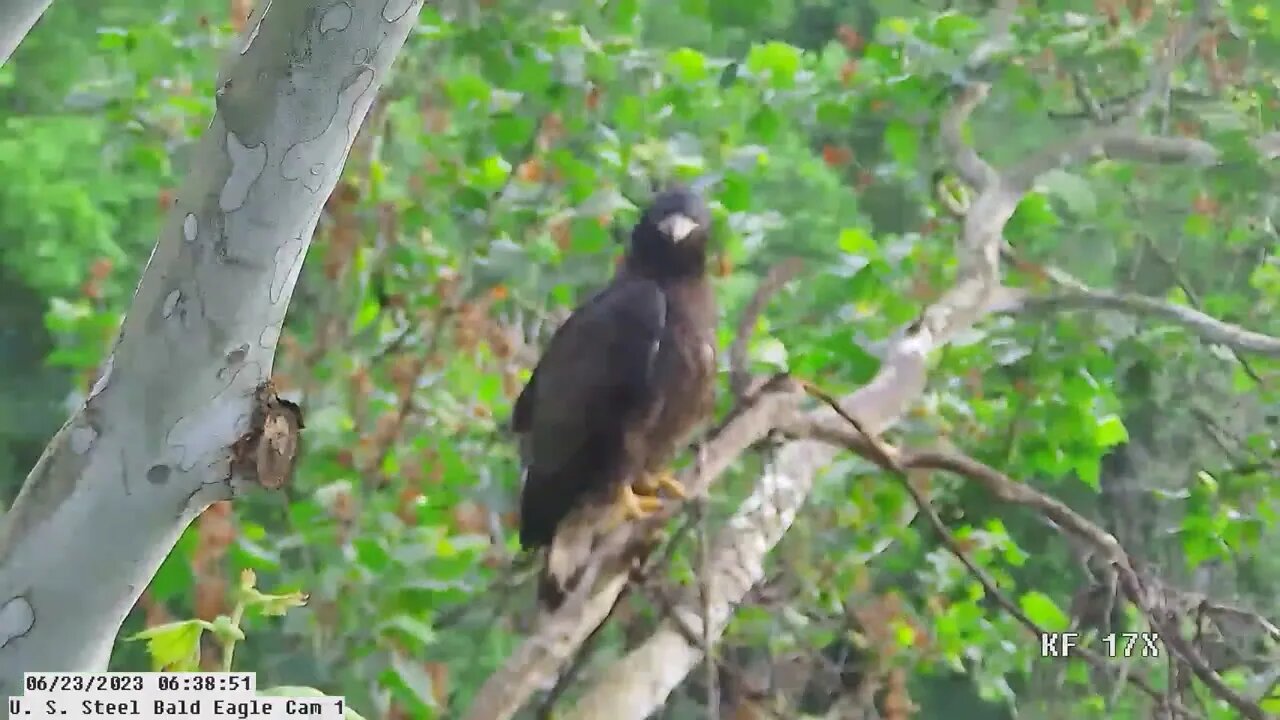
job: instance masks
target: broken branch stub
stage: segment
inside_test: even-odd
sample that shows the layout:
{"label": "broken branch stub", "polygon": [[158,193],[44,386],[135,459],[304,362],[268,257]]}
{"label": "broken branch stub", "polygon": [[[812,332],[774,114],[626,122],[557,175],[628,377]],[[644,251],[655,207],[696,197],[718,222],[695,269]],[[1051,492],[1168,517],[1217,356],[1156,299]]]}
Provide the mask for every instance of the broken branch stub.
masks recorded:
{"label": "broken branch stub", "polygon": [[232,470],[268,490],[278,490],[292,480],[301,448],[301,430],[305,427],[301,408],[296,404],[279,396],[272,380],[260,384],[255,393],[254,406],[249,428],[232,446]]}

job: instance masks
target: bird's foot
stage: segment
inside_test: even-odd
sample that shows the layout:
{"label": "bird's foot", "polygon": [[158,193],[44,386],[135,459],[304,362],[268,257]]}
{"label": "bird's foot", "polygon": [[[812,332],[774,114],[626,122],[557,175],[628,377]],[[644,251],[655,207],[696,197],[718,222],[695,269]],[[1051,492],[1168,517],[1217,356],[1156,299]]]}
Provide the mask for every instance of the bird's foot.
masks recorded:
{"label": "bird's foot", "polygon": [[638,494],[634,491],[630,484],[624,484],[619,491],[616,516],[617,523],[621,523],[646,518],[661,508],[663,503],[659,498],[648,495]]}
{"label": "bird's foot", "polygon": [[670,470],[662,470],[657,472],[647,474],[637,483],[639,492],[656,497],[661,490],[665,490],[673,496],[679,499],[688,499],[687,491]]}

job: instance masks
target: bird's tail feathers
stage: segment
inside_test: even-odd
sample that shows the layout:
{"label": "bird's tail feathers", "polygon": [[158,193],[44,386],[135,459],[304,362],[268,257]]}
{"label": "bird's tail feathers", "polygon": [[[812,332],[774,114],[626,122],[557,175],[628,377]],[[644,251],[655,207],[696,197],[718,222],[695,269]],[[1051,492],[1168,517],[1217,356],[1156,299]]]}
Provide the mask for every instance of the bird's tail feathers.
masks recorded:
{"label": "bird's tail feathers", "polygon": [[539,607],[546,612],[554,612],[577,587],[598,543],[602,529],[597,520],[599,513],[597,508],[579,507],[573,511],[560,522],[547,550],[537,589]]}

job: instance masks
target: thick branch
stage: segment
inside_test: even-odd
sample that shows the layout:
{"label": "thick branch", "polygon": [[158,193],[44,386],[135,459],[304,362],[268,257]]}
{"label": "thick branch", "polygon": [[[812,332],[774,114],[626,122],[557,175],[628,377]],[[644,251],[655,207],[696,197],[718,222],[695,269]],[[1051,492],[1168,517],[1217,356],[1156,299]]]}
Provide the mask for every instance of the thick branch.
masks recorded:
{"label": "thick branch", "polygon": [[304,0],[288,3],[264,3],[221,74],[217,91],[218,109],[144,271],[118,339],[86,401],[50,442],[0,528],[0,694],[19,694],[23,671],[103,671],[119,626],[184,528],[212,502],[232,495],[231,447],[248,428],[256,388],[267,379],[291,294],[322,206],[336,183],[352,141],[390,65],[416,21],[422,0],[352,4]]}
{"label": "thick branch", "polygon": [[52,0],[0,0],[0,66],[4,65],[34,25],[51,4]]}
{"label": "thick branch", "polygon": [[[832,461],[835,452],[831,446],[811,441],[789,443],[779,452],[775,471],[764,474],[747,500],[714,540],[707,575],[703,580],[705,597],[695,588],[672,611],[677,617],[666,620],[652,636],[622,660],[613,664],[570,712],[563,716],[567,720],[629,719],[642,720],[660,706],[702,657],[701,639],[704,634],[717,641],[742,597],[762,578],[764,557],[789,528],[810,490],[817,471]],[[703,628],[703,606],[710,608],[710,624]]]}

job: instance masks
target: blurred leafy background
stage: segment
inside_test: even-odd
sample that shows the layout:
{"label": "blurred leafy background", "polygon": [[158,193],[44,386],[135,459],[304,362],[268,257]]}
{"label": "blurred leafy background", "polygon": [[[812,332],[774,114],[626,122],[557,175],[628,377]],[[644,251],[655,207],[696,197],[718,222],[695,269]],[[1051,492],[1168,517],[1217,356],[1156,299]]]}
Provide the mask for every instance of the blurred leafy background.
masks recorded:
{"label": "blurred leafy background", "polygon": [[[265,587],[303,589],[311,602],[281,617],[249,618],[236,665],[263,673],[263,684],[311,685],[342,694],[369,717],[445,717],[460,708],[521,637],[531,599],[514,543],[515,456],[502,426],[540,343],[577,299],[604,280],[619,249],[613,228],[628,223],[652,179],[717,175],[715,268],[724,343],[759,278],[786,256],[805,259],[803,275],[776,298],[753,331],[751,353],[757,369],[788,369],[842,393],[874,374],[879,344],[940,294],[952,277],[959,224],[935,199],[938,121],[965,59],[985,34],[985,3],[888,0],[616,1],[457,0],[429,4],[369,117],[320,223],[279,350],[277,381],[308,408],[307,455],[293,488],[211,508],[188,530],[126,624],[127,634],[177,618],[226,615],[241,571],[252,568]],[[1042,314],[990,320],[937,359],[929,391],[899,432],[921,441],[950,443],[1096,518],[1168,581],[1274,617],[1280,614],[1276,473],[1277,361],[1241,357],[1152,320],[1111,313]],[[209,122],[217,61],[250,10],[248,0],[55,4],[0,74],[0,401],[0,489],[10,501],[44,444],[83,392],[128,303],[192,144]],[[720,647],[726,707],[743,718],[821,716],[853,670],[884,674],[884,718],[1143,717],[1143,703],[1082,668],[1048,661],[925,528],[900,522],[913,506],[903,490],[854,462],[832,465]],[[1260,332],[1280,333],[1274,172],[1230,152],[1277,121],[1280,13],[1265,3],[1228,2],[1150,129],[1215,141],[1230,161],[1211,169],[1105,162],[1049,175],[1022,203],[1005,236],[1030,265],[1054,265],[1089,283],[1186,303]],[[1182,5],[1170,0],[1048,0],[1023,6],[1012,50],[993,67],[994,93],[971,123],[974,143],[996,163],[1008,163],[1083,126],[1077,82],[1104,99],[1139,90]],[[981,492],[938,477],[932,498],[975,560],[1045,625],[1066,624],[1088,584],[1074,552],[1029,514],[997,513]],[[637,597],[610,626],[587,668],[598,667],[652,627],[659,612]],[[1233,684],[1248,688],[1274,675],[1277,655],[1225,641],[1217,666]],[[735,508],[769,454],[743,459],[712,500],[712,523]],[[668,718],[707,717],[696,673],[664,712]],[[146,667],[144,644],[120,643],[114,667]],[[671,560],[670,581],[689,581],[696,565],[685,547]],[[1014,271],[1010,283],[1034,285],[1037,274]],[[1206,699],[1205,717],[1235,717]],[[217,668],[219,647],[209,644],[202,662]],[[1161,679],[1163,664],[1131,669]]]}

